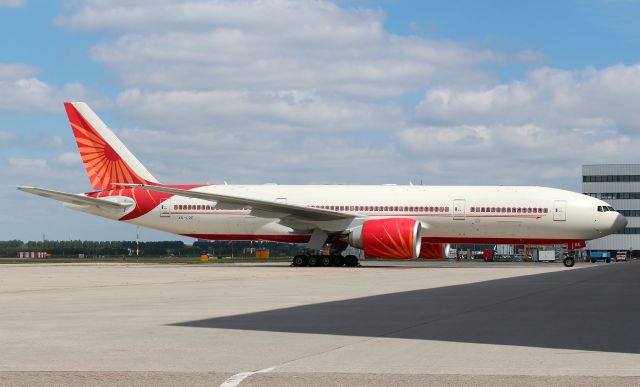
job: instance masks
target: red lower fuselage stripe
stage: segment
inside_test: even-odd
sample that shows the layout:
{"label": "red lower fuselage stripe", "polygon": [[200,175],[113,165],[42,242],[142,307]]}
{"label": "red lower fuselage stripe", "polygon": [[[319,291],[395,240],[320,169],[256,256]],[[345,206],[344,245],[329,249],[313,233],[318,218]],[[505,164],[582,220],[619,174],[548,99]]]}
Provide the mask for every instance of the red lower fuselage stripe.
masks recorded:
{"label": "red lower fuselage stripe", "polygon": [[289,243],[307,243],[310,239],[311,235],[276,235],[242,234],[182,234],[180,235],[200,239],[210,240],[233,241],[237,240],[240,241],[267,241]]}

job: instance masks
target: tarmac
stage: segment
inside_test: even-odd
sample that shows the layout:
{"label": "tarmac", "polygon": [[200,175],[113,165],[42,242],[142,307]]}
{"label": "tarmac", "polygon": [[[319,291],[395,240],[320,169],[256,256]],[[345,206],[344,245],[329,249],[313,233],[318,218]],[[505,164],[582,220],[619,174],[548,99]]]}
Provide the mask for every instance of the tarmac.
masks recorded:
{"label": "tarmac", "polygon": [[295,268],[280,264],[190,265],[125,264],[0,264],[0,385],[138,385],[312,386],[339,385],[516,385],[533,386],[556,385],[640,385],[640,280],[640,262],[580,264],[568,269],[560,264],[424,262],[389,263],[365,262],[358,268]]}

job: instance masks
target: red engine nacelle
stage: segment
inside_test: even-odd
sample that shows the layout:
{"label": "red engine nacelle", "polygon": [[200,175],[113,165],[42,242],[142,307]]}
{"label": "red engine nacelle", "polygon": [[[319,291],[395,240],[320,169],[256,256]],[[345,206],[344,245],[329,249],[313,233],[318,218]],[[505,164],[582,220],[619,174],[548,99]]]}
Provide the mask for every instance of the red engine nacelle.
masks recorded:
{"label": "red engine nacelle", "polygon": [[433,243],[422,241],[421,246],[419,258],[428,259],[440,259],[447,258],[449,252],[450,246],[449,244]]}
{"label": "red engine nacelle", "polygon": [[387,219],[369,220],[363,223],[363,225],[352,230],[349,236],[349,244],[355,247],[363,249],[366,256],[371,257],[395,259],[407,259],[416,258],[420,255],[421,241],[420,235],[421,223],[413,219],[395,218]]}

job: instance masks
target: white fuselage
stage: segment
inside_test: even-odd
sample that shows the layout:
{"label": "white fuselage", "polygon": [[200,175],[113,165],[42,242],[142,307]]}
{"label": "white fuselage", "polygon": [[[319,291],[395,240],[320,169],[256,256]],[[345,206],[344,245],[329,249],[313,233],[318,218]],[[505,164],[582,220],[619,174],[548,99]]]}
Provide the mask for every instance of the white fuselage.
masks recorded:
{"label": "white fuselage", "polygon": [[[360,225],[368,219],[408,217],[422,222],[422,238],[427,241],[440,243],[527,243],[550,244],[599,238],[614,232],[626,224],[625,218],[615,211],[599,212],[596,207],[609,205],[600,200],[577,193],[553,188],[508,186],[405,186],[387,185],[383,186],[365,185],[356,186],[338,185],[210,185],[192,189],[197,191],[324,208],[357,215],[354,219],[323,222],[323,229],[340,233]],[[275,217],[269,218],[254,216],[249,209],[227,207],[221,208],[214,202],[178,196],[173,196],[149,211],[126,222],[164,231],[206,239],[235,240],[270,240],[302,243],[309,239],[312,227],[293,219]],[[123,215],[100,209],[70,206],[68,207],[119,220]]]}

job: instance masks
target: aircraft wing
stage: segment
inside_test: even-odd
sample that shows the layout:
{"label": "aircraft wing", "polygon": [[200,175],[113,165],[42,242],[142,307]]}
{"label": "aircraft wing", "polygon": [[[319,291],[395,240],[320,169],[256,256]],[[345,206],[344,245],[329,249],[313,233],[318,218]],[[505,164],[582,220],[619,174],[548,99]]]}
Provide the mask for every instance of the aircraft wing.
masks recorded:
{"label": "aircraft wing", "polygon": [[246,207],[250,207],[255,216],[267,217],[265,215],[276,217],[292,216],[300,220],[313,221],[326,221],[354,219],[355,215],[329,210],[272,201],[221,194],[179,189],[160,186],[140,184],[122,184],[114,183],[114,185],[143,189],[203,200],[213,201],[223,205],[228,205]]}
{"label": "aircraft wing", "polygon": [[132,203],[121,203],[98,198],[93,198],[78,194],[67,193],[46,189],[31,187],[17,187],[18,190],[55,200],[70,204],[82,206],[93,206],[115,210],[124,210],[134,204]]}

